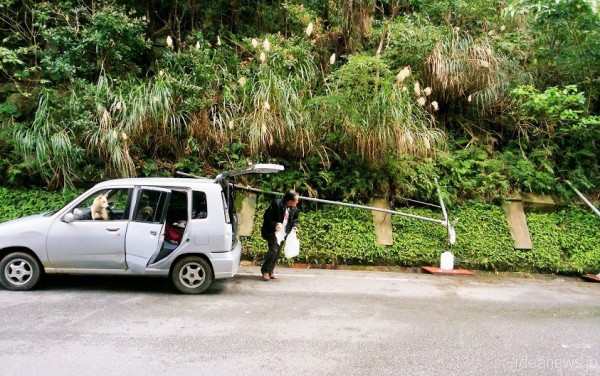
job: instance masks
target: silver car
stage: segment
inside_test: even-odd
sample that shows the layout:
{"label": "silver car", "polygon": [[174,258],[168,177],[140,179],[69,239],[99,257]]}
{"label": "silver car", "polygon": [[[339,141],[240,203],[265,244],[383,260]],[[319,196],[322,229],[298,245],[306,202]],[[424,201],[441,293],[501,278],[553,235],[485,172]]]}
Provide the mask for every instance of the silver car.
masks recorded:
{"label": "silver car", "polygon": [[[214,279],[234,277],[238,269],[241,255],[241,245],[236,236],[237,225],[231,178],[247,173],[271,173],[283,170],[283,166],[270,164],[256,164],[243,169],[223,173],[213,179],[173,178],[138,178],[110,180],[98,184],[58,211],[21,218],[0,224],[0,283],[9,290],[28,290],[34,287],[44,274],[152,275],[170,277],[175,287],[182,293],[199,294],[206,290]],[[105,206],[99,203],[98,197],[105,199]]]}

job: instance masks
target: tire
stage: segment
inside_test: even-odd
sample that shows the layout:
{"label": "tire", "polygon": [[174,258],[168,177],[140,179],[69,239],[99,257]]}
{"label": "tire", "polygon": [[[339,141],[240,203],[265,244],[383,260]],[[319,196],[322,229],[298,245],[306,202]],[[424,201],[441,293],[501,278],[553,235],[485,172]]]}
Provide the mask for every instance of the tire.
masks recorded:
{"label": "tire", "polygon": [[210,285],[213,279],[213,271],[209,262],[202,258],[197,256],[188,256],[177,261],[172,270],[171,277],[174,285],[179,292],[186,294],[199,294],[205,291]]}
{"label": "tire", "polygon": [[41,268],[37,260],[32,256],[23,252],[15,252],[7,255],[0,262],[0,282],[6,289],[14,291],[23,291],[32,289],[38,282],[41,276]]}

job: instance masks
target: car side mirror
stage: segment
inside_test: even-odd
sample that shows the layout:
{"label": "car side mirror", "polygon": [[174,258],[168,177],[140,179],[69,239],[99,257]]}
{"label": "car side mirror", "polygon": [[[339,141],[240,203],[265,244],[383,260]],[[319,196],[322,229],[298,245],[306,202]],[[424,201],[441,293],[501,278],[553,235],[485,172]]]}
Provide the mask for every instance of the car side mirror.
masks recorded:
{"label": "car side mirror", "polygon": [[74,221],[74,217],[73,213],[68,213],[64,215],[62,221],[66,223],[70,223]]}

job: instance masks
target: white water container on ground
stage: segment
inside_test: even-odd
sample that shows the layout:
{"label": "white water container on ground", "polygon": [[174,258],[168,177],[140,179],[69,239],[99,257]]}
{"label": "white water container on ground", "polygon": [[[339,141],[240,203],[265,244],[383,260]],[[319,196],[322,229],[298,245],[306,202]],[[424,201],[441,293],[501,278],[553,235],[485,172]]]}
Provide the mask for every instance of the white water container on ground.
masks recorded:
{"label": "white water container on ground", "polygon": [[453,268],[454,261],[454,257],[452,253],[447,251],[448,252],[444,252],[441,254],[440,269],[445,270],[452,270]]}

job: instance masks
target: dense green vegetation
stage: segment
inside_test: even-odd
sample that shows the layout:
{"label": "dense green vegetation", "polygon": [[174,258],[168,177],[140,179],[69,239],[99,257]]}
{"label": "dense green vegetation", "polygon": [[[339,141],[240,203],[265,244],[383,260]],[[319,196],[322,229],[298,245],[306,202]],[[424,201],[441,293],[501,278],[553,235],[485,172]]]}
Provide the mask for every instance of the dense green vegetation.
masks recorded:
{"label": "dense green vegetation", "polygon": [[19,218],[25,216],[43,213],[59,209],[83,192],[76,191],[56,192],[51,192],[41,189],[37,189],[17,190],[0,187],[0,203],[3,209],[0,215],[0,222],[6,221]]}
{"label": "dense green vegetation", "polygon": [[598,198],[600,183],[598,144],[600,136],[599,108],[600,22],[595,3],[582,0],[441,0],[384,0],[200,1],[62,0],[50,2],[0,0],[0,185],[17,187],[33,185],[54,188],[81,186],[110,177],[140,175],[170,175],[177,169],[209,176],[220,170],[259,161],[278,161],[289,168],[280,179],[305,193],[322,197],[361,199],[377,193],[396,201],[403,196],[430,200],[435,194],[433,181],[437,178],[448,190],[448,201],[472,199],[496,200],[513,191],[543,192],[571,196],[562,179],[567,179],[590,196]]}

